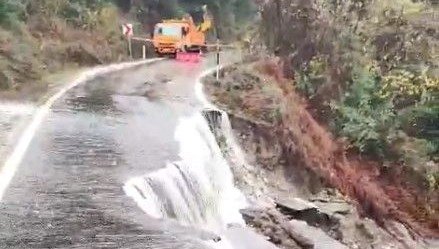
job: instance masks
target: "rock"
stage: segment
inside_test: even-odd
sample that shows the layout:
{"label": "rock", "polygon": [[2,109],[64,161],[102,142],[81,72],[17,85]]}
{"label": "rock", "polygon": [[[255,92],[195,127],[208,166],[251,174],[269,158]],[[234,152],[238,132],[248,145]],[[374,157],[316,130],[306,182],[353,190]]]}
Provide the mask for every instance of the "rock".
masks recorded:
{"label": "rock", "polygon": [[280,225],[282,225],[283,229],[285,229],[288,233],[297,243],[299,245],[303,248],[314,248],[314,242],[305,236],[303,235],[303,231],[296,229],[298,228],[293,226],[289,223],[291,222],[284,222]]}
{"label": "rock", "polygon": [[289,224],[292,230],[300,236],[304,238],[304,240],[313,245],[315,249],[347,249],[349,248],[338,241],[330,237],[320,229],[310,226],[306,222],[302,221],[294,220],[290,220]]}
{"label": "rock", "polygon": [[[413,249],[439,248],[439,247],[426,246],[422,239],[418,238],[413,239],[404,226],[398,223],[388,220],[385,224],[384,228],[378,226],[374,220],[367,218],[361,218],[354,212],[344,216],[337,214],[333,216],[341,216],[339,220],[340,226],[336,228],[339,233],[339,236],[335,236],[340,241],[351,248],[372,249]],[[392,227],[391,223],[397,224]]]}
{"label": "rock", "polygon": [[217,236],[212,239],[214,242],[220,242],[221,241],[221,237],[219,236]]}
{"label": "rock", "polygon": [[235,85],[232,85],[232,89],[238,91],[236,90],[241,90],[242,86],[241,88],[241,85],[237,84],[233,84]]}
{"label": "rock", "polygon": [[331,189],[325,188],[327,189],[324,189],[314,196],[309,199],[312,202],[336,202],[345,201],[343,200],[343,196],[338,190],[334,189]]}
{"label": "rock", "polygon": [[356,222],[355,223],[355,228],[365,237],[369,239],[374,239],[375,237],[375,235],[370,227],[366,222],[362,221],[358,221]]}
{"label": "rock", "polygon": [[319,211],[326,214],[331,216],[337,214],[346,215],[353,212],[353,208],[349,203],[343,202],[334,202],[320,203],[316,202],[315,205],[318,206]]}
{"label": "rock", "polygon": [[405,246],[408,248],[415,249],[426,249],[427,247],[423,241],[422,242],[420,237],[415,239],[410,233],[408,229],[402,224],[398,222],[394,221],[389,221],[386,225],[387,230]]}
{"label": "rock", "polygon": [[274,208],[268,208],[264,209],[258,208],[253,208],[249,209],[240,210],[247,224],[254,228],[257,232],[269,238],[271,242],[283,248],[291,249],[302,248],[312,248],[308,241],[307,241],[291,229],[288,224],[288,218]]}
{"label": "rock", "polygon": [[6,74],[5,72],[1,71],[0,72],[0,90],[4,90],[8,89],[12,86],[12,82],[11,78],[7,75]]}
{"label": "rock", "polygon": [[233,226],[227,229],[225,233],[225,237],[230,243],[234,249],[279,249],[278,247],[271,243],[267,241],[264,237],[245,227]]}
{"label": "rock", "polygon": [[255,219],[260,217],[263,215],[264,215],[265,210],[260,208],[248,208],[240,210],[241,215],[242,213],[243,219],[244,219],[246,223],[250,223],[255,220]]}
{"label": "rock", "polygon": [[318,207],[310,202],[308,202],[302,199],[298,198],[282,198],[280,199],[275,201],[276,205],[276,207],[282,209],[286,212],[299,212],[308,210],[312,209],[317,210]]}
{"label": "rock", "polygon": [[292,198],[288,199],[283,199],[276,202],[276,206],[281,213],[292,219],[300,220],[305,221],[309,224],[313,226],[320,227],[326,231],[330,231],[334,227],[338,227],[338,219],[334,218],[332,213],[327,213],[312,203],[306,201],[299,198]]}

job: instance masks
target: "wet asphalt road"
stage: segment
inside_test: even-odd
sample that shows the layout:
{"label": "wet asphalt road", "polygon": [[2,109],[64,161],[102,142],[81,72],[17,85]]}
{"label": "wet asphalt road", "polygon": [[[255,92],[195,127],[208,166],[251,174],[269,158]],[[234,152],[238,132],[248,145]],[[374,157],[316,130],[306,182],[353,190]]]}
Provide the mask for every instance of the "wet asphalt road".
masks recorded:
{"label": "wet asphalt road", "polygon": [[195,78],[205,69],[213,65],[213,61],[206,59],[203,63],[197,64],[169,61],[162,61],[117,72],[102,76],[75,87],[55,103],[49,116],[44,120],[2,201],[0,205],[0,248],[203,248],[196,237],[173,224],[157,221],[147,217],[123,191],[123,184],[130,178],[164,167],[166,162],[174,160],[178,157],[178,145],[174,139],[174,131],[179,118],[201,109],[201,105],[195,97],[194,88]]}

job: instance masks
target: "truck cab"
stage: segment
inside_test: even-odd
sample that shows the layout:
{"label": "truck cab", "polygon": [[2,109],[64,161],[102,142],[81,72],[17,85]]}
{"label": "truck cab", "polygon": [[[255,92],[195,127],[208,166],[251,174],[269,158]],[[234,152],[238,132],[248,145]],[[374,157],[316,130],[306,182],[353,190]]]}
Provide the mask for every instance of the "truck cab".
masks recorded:
{"label": "truck cab", "polygon": [[211,21],[205,22],[199,26],[195,25],[191,16],[187,16],[179,20],[172,19],[168,20],[165,20],[155,25],[153,37],[153,42],[156,52],[160,55],[167,55],[165,54],[175,55],[180,52],[199,52],[206,47],[206,41],[205,34],[211,26]]}
{"label": "truck cab", "polygon": [[167,23],[164,22],[156,24],[154,31],[153,41],[156,52],[161,55],[168,54],[174,54],[180,50],[182,45],[182,39],[183,41],[185,27],[184,23]]}

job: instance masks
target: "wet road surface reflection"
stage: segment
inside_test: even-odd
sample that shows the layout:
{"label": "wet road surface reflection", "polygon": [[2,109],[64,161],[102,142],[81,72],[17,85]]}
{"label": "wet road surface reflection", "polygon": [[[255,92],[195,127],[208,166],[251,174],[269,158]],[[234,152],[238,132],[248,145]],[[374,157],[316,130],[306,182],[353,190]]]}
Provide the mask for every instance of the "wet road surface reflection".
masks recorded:
{"label": "wet road surface reflection", "polygon": [[162,61],[154,64],[142,66],[102,76],[78,86],[71,90],[55,103],[49,116],[43,123],[35,137],[19,169],[0,204],[0,248],[201,248],[205,248],[201,240],[175,225],[148,218],[124,192],[122,186],[131,177],[164,167],[166,163],[178,157],[178,146],[174,138],[175,127],[179,117],[192,113],[200,107],[192,91],[196,75],[213,62],[207,62],[197,65],[188,65],[172,61]]}

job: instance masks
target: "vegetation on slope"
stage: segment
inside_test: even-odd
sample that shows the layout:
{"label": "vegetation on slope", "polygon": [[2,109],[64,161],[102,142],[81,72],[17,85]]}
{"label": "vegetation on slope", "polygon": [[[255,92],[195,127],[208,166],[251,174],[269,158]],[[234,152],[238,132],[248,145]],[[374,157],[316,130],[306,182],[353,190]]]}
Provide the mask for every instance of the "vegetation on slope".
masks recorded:
{"label": "vegetation on slope", "polygon": [[154,0],[117,0],[118,5],[126,12],[137,18],[142,26],[145,33],[151,33],[153,29],[154,24],[164,18],[179,18],[186,13],[190,13],[198,22],[202,17],[202,6],[206,4],[214,16],[215,22],[215,30],[222,39],[230,39],[234,37],[238,31],[245,27],[246,20],[252,17],[255,11],[255,6],[252,0],[165,0],[158,1]]}
{"label": "vegetation on slope", "polygon": [[179,18],[185,13],[192,13],[197,19],[202,17],[202,5],[207,4],[214,15],[216,20],[216,30],[226,38],[231,38],[241,25],[253,12],[253,6],[249,0],[124,0],[0,0],[0,90],[19,90],[30,85],[40,91],[44,91],[44,84],[26,84],[40,82],[45,74],[55,72],[69,64],[90,65],[122,60],[126,55],[126,44],[119,28],[122,22],[139,22],[143,30],[136,26],[136,35],[142,35],[151,33],[153,26],[163,18]]}
{"label": "vegetation on slope", "polygon": [[397,170],[412,172],[413,169],[424,176],[423,186],[433,192],[439,190],[439,98],[438,21],[434,17],[438,15],[437,7],[434,2],[403,0],[355,0],[343,1],[321,0],[306,1],[302,0],[270,0],[263,5],[261,28],[261,33],[267,48],[282,57],[284,75],[295,79],[295,87],[310,101],[317,118],[331,127],[334,133],[347,140],[349,149],[382,161],[382,170],[386,171],[397,165],[403,166]]}
{"label": "vegetation on slope", "polygon": [[0,0],[0,89],[19,90],[30,85],[40,91],[44,91],[44,84],[39,83],[45,74],[55,72],[68,64],[91,65],[120,60],[125,51],[124,44],[119,29],[117,8],[108,1],[100,0],[89,1],[81,0],[41,0],[37,1],[27,0]]}

